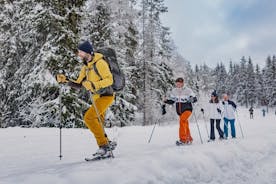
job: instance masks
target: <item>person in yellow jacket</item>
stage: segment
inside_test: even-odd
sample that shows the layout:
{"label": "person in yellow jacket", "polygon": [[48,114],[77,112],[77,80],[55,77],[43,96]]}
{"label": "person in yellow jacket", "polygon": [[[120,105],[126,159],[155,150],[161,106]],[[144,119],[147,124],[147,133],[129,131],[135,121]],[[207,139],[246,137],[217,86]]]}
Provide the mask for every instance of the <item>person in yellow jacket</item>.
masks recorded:
{"label": "person in yellow jacket", "polygon": [[[117,143],[109,141],[105,133],[103,124],[105,112],[109,107],[113,103],[115,95],[111,86],[113,83],[113,77],[108,64],[103,58],[103,55],[99,53],[94,53],[92,45],[87,41],[85,41],[78,46],[78,56],[84,64],[80,72],[78,77],[76,81],[71,80],[67,80],[63,74],[57,74],[57,82],[64,83],[68,82],[68,85],[74,87],[79,86],[83,86],[87,90],[93,93],[93,101],[95,104],[95,106],[92,104],[86,112],[84,116],[84,121],[87,127],[88,127],[95,137],[99,147],[98,151],[93,156],[99,155],[103,155],[108,154],[110,150],[114,149]],[[98,75],[94,70],[93,65],[95,65],[98,71]],[[96,107],[97,109],[93,108]]]}

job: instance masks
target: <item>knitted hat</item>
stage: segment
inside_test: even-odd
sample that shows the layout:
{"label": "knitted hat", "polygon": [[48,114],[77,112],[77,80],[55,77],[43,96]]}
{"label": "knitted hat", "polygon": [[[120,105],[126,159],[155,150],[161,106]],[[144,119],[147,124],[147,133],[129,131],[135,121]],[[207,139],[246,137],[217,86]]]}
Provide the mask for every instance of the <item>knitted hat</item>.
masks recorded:
{"label": "knitted hat", "polygon": [[178,82],[183,83],[184,81],[184,79],[180,77],[176,79],[175,82]]}
{"label": "knitted hat", "polygon": [[214,90],[211,94],[211,96],[218,97],[218,93],[217,95],[216,90]]}
{"label": "knitted hat", "polygon": [[84,52],[92,55],[93,53],[93,48],[92,44],[89,43],[89,41],[86,41],[78,45],[78,50],[80,50]]}

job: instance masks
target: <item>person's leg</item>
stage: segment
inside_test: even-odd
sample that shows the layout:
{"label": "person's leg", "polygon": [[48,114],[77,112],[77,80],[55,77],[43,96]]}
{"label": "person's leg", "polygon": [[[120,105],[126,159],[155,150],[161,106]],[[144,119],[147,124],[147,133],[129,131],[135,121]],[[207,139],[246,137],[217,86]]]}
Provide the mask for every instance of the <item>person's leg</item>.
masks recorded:
{"label": "person's leg", "polygon": [[223,139],[223,131],[221,130],[220,123],[221,120],[220,119],[216,119],[216,129],[217,129],[221,139],[222,137]]}
{"label": "person's leg", "polygon": [[[87,111],[84,116],[84,120],[86,125],[94,135],[96,139],[98,145],[101,146],[108,144],[108,140],[105,135],[103,124],[100,123],[93,105],[87,110]],[[110,105],[112,104],[114,100],[114,96],[103,96],[105,97],[101,97],[95,100],[95,104],[98,110],[99,115],[102,116]],[[103,118],[101,117],[100,117],[101,119]]]}
{"label": "person's leg", "polygon": [[[191,141],[192,143],[193,139],[190,132],[189,124],[189,120],[187,119],[186,125],[187,139],[190,143]],[[191,115],[190,113],[189,117]],[[189,112],[189,111],[188,110],[188,112]]]}
{"label": "person's leg", "polygon": [[215,136],[214,127],[214,119],[210,119],[210,138],[211,140],[215,140]]}
{"label": "person's leg", "polygon": [[235,119],[231,120],[230,119],[231,130],[231,134],[232,138],[236,138],[235,124]]}
{"label": "person's leg", "polygon": [[189,140],[190,134],[188,122],[188,118],[190,117],[191,113],[190,111],[187,111],[183,112],[180,116],[180,121],[179,134],[179,138],[181,141],[186,142]]}
{"label": "person's leg", "polygon": [[230,121],[226,118],[224,118],[224,132],[225,138],[228,138],[228,121]]}

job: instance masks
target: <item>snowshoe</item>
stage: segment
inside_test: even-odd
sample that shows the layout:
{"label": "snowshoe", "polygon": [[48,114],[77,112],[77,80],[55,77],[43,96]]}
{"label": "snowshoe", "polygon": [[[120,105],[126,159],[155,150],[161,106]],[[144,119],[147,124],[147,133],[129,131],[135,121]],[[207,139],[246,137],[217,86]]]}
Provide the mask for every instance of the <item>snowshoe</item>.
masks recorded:
{"label": "snowshoe", "polygon": [[179,140],[177,140],[176,143],[177,146],[189,145],[192,144],[192,141],[184,141],[186,142]]}
{"label": "snowshoe", "polygon": [[210,139],[206,142],[214,142],[216,140],[214,139]]}
{"label": "snowshoe", "polygon": [[85,161],[97,161],[106,159],[110,158],[114,158],[114,157],[110,151],[108,151],[108,154],[96,156],[94,156],[90,158],[89,157],[85,158]]}
{"label": "snowshoe", "polygon": [[93,157],[97,157],[98,156],[104,157],[109,154],[112,154],[112,147],[111,149],[110,145],[103,145],[105,146],[100,146],[98,150],[97,149],[96,153],[92,154]]}
{"label": "snowshoe", "polygon": [[109,146],[111,150],[115,150],[117,146],[117,142],[115,141],[109,141]]}

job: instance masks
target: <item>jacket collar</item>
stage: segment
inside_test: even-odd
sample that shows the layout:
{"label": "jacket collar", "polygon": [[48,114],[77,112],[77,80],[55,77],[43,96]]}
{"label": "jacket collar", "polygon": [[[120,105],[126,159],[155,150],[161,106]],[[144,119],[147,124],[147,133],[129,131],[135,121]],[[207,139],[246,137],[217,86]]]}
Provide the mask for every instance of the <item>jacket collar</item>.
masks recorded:
{"label": "jacket collar", "polygon": [[103,55],[99,53],[94,53],[94,57],[93,57],[92,61],[88,62],[87,66],[89,67],[87,68],[93,67],[91,66],[99,60],[103,58]]}

